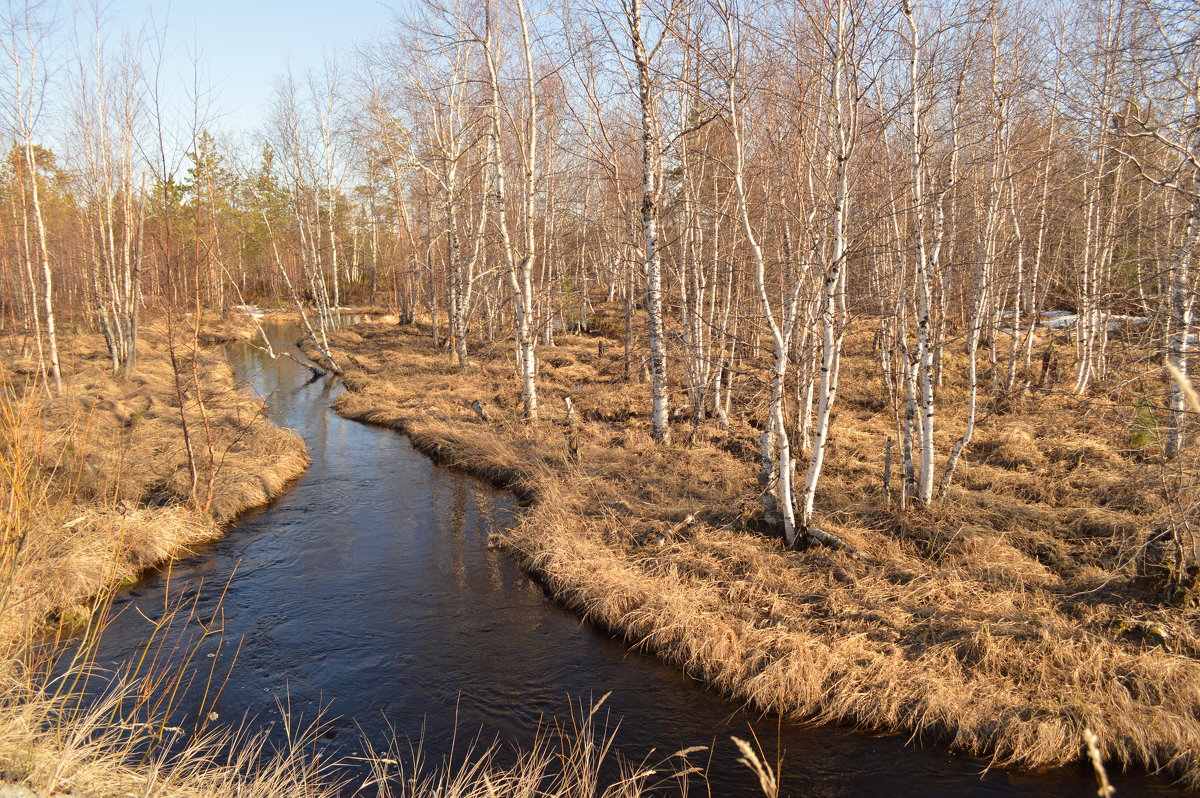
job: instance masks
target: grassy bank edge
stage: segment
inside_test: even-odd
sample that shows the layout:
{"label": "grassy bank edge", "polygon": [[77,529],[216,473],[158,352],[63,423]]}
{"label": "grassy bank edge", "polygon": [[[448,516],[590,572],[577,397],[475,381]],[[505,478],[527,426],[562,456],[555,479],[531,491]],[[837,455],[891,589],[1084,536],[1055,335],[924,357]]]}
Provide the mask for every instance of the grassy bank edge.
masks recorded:
{"label": "grassy bank edge", "polygon": [[[247,794],[267,796],[324,780],[323,768],[300,755],[320,731],[297,728],[298,750],[283,757],[268,750],[264,736],[237,729],[201,733],[172,761],[148,753],[165,731],[165,715],[155,708],[171,704],[178,676],[154,662],[161,654],[152,648],[133,671],[113,674],[106,694],[96,702],[78,700],[84,674],[102,674],[89,654],[111,620],[105,616],[110,600],[121,590],[226,535],[241,514],[272,502],[306,471],[310,461],[302,438],[268,419],[264,402],[237,384],[223,345],[258,334],[254,327],[234,318],[202,331],[200,351],[187,354],[203,361],[203,390],[211,402],[207,418],[190,418],[194,432],[204,425],[222,445],[210,502],[204,508],[161,492],[180,480],[170,461],[179,457],[179,407],[171,406],[167,359],[154,330],[140,348],[141,366],[133,379],[115,379],[107,371],[96,340],[67,339],[64,395],[51,398],[35,388],[20,390],[21,374],[30,370],[13,359],[4,363],[3,425],[6,487],[4,654],[0,675],[0,781],[18,792],[35,787],[40,795],[66,789],[77,795],[139,794],[153,784],[161,795],[207,795],[248,788]],[[161,648],[187,610],[171,607],[152,633]],[[63,643],[73,636],[82,642],[66,672],[55,674]],[[158,482],[159,493],[138,496],[140,482]],[[188,781],[210,785],[202,789],[187,788]]]}
{"label": "grassy bank edge", "polygon": [[[374,369],[358,369],[347,375],[347,391],[332,406],[343,417],[398,430],[408,436],[415,447],[442,465],[464,471],[513,492],[533,506],[515,528],[497,536],[495,542],[508,552],[560,602],[609,632],[679,668],[731,698],[760,711],[782,714],[796,720],[837,723],[875,732],[907,733],[924,742],[943,744],[959,752],[988,759],[993,765],[1027,768],[1059,766],[1087,757],[1088,713],[1080,712],[1074,721],[1044,730],[1013,716],[994,724],[960,723],[942,707],[907,706],[898,698],[888,715],[879,720],[870,719],[870,702],[835,696],[761,689],[754,676],[763,668],[743,669],[723,661],[721,631],[687,620],[688,609],[670,608],[658,594],[621,592],[626,584],[618,572],[628,565],[596,544],[561,530],[582,528],[595,521],[578,512],[571,498],[562,499],[563,485],[575,478],[570,468],[537,463],[525,470],[479,438],[480,420],[459,412],[452,418],[412,410],[412,396],[391,402],[371,392],[378,379]],[[1133,729],[1144,721],[1157,722],[1143,712],[1114,722],[1108,737],[1100,741],[1099,753],[1129,769],[1170,772],[1194,790],[1200,783],[1200,761],[1189,746],[1142,738]],[[837,575],[844,554],[819,550],[801,554],[778,551],[768,555],[778,565],[806,557]],[[791,661],[762,666],[796,673],[805,669],[804,657],[793,650]],[[873,682],[870,674],[854,675],[864,689],[889,686]],[[799,643],[819,661],[819,639]],[[490,423],[492,433],[504,436],[506,422]],[[404,391],[404,386],[389,378],[384,391]],[[1023,724],[1021,739],[1010,739],[1006,733]],[[1189,739],[1193,732],[1185,729],[1175,731],[1179,739]],[[342,342],[347,352],[354,352],[353,343]],[[703,605],[706,597],[697,594],[695,604]],[[794,682],[806,690],[803,675]]]}

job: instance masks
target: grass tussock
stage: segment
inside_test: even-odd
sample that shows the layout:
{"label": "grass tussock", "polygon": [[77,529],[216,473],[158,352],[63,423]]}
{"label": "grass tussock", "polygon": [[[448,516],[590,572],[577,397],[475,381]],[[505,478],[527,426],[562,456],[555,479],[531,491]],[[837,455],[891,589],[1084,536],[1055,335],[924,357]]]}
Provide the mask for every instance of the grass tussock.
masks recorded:
{"label": "grass tussock", "polygon": [[[367,323],[334,337],[338,355],[352,365],[336,410],[349,417],[403,429],[418,447],[441,461],[507,486],[535,502],[516,527],[500,538],[566,605],[743,702],[786,716],[910,733],[1004,765],[1032,768],[1065,764],[1083,755],[1085,729],[1097,733],[1104,758],[1129,768],[1167,770],[1195,788],[1200,781],[1200,614],[1191,595],[1164,600],[1161,580],[1146,579],[1149,544],[1179,509],[1130,431],[1137,420],[1137,381],[1114,384],[1085,399],[1036,390],[982,411],[976,441],[968,448],[945,502],[936,509],[899,514],[881,483],[886,438],[896,432],[870,348],[870,331],[848,334],[838,411],[818,503],[819,526],[857,548],[857,557],[831,550],[784,551],[776,538],[760,535],[755,401],[762,382],[743,376],[736,405],[749,409],[725,431],[710,423],[677,426],[679,444],[660,450],[649,438],[649,386],[624,380],[620,338],[559,335],[556,346],[540,348],[542,421],[522,423],[510,345],[480,346],[469,369],[455,368],[448,351],[434,347],[427,328]],[[958,355],[947,354],[937,446],[944,455],[962,429]],[[569,394],[579,414],[579,459],[570,457],[562,400]],[[470,409],[474,399],[486,406],[490,422]]]}
{"label": "grass tussock", "polygon": [[687,795],[687,783],[703,783],[704,773],[692,761],[707,748],[684,749],[656,762],[629,762],[615,752],[616,727],[601,709],[603,698],[590,707],[572,706],[567,721],[547,721],[526,750],[508,750],[497,743],[483,746],[477,738],[462,749],[431,758],[419,740],[411,745],[395,740],[380,749],[363,739],[363,755],[344,759],[330,754],[321,738],[329,729],[326,718],[307,720],[293,717],[285,704],[280,707],[283,743],[272,743],[267,730],[251,731],[247,726],[192,729],[169,725],[164,714],[146,710],[161,690],[146,693],[147,678],[113,679],[101,698],[81,703],[70,682],[80,674],[73,670],[55,679],[37,678],[8,669],[0,683],[0,785],[22,786],[40,796],[85,796],[89,798],[215,798],[340,798],[349,794],[385,798],[575,798],[639,798],[668,792]]}
{"label": "grass tussock", "polygon": [[[572,706],[568,721],[555,720],[540,728],[530,749],[515,752],[512,764],[501,764],[502,750],[496,745],[482,747],[473,743],[461,757],[452,753],[439,762],[430,762],[419,745],[405,750],[395,743],[387,752],[370,751],[372,776],[359,789],[376,798],[590,798],[638,798],[668,794],[686,795],[705,779],[704,769],[694,763],[697,757],[707,753],[707,747],[701,746],[680,750],[658,761],[632,762],[620,758],[613,749],[618,730],[601,710],[607,694],[589,706]],[[703,785],[696,792],[705,793]],[[511,762],[513,756],[502,757]]]}
{"label": "grass tussock", "polygon": [[[80,703],[78,693],[70,688],[71,672],[55,680],[8,672],[0,686],[0,762],[4,766],[4,782],[34,789],[39,796],[80,795],[95,798],[137,795],[149,798],[203,798],[224,795],[264,798],[295,796],[302,798],[334,798],[340,794],[340,782],[331,763],[319,756],[319,739],[324,730],[320,723],[296,724],[290,734],[290,744],[280,749],[270,746],[265,732],[253,733],[241,728],[187,735],[184,730],[167,725],[163,718],[129,711],[129,706],[143,703],[137,699],[145,684],[140,681],[115,681],[101,698]],[[178,735],[186,741],[174,748],[163,743]]]}

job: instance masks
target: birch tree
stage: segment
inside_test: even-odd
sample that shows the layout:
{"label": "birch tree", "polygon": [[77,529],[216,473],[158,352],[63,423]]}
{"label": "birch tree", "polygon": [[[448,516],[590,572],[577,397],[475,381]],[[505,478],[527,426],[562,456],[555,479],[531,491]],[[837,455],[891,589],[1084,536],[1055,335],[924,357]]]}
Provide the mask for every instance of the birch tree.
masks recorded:
{"label": "birch tree", "polygon": [[768,290],[764,251],[751,217],[751,201],[746,176],[748,115],[744,63],[745,37],[742,31],[743,22],[732,2],[717,9],[723,25],[724,41],[724,97],[733,151],[730,169],[743,236],[750,258],[763,321],[768,329],[773,345],[773,361],[769,374],[770,395],[765,426],[761,439],[760,485],[764,490],[765,513],[768,519],[778,518],[782,524],[786,546],[796,545],[799,531],[795,510],[795,462],[783,411],[785,383],[791,343],[800,315],[803,281],[797,274],[783,288],[779,308],[772,300]]}
{"label": "birch tree", "polygon": [[519,21],[523,74],[524,106],[515,113],[508,113],[508,118],[523,118],[524,124],[517,134],[520,150],[522,252],[519,259],[515,253],[508,218],[505,165],[502,152],[500,59],[497,51],[495,11],[492,0],[485,0],[485,20],[484,53],[489,82],[489,120],[488,155],[494,194],[494,212],[514,303],[518,371],[521,385],[524,416],[528,420],[538,419],[538,400],[536,380],[536,336],[533,329],[534,297],[532,278],[536,256],[534,205],[537,192],[534,170],[537,159],[537,98],[528,18],[524,0],[516,0],[516,13]]}
{"label": "birch tree", "polygon": [[825,258],[822,294],[820,298],[821,358],[816,417],[811,455],[803,490],[801,528],[808,534],[816,534],[811,524],[815,496],[824,461],[839,380],[843,337],[847,321],[846,302],[847,267],[849,262],[848,217],[852,210],[850,177],[852,156],[858,131],[861,90],[858,83],[856,25],[859,10],[854,0],[835,0],[827,19],[820,19],[817,26],[830,59],[828,66],[830,77],[827,100],[831,163],[827,168],[830,207],[828,234],[829,248]]}
{"label": "birch tree", "polygon": [[143,235],[146,210],[145,184],[137,152],[140,129],[142,79],[139,62],[131,49],[115,62],[104,52],[101,24],[96,18],[91,54],[80,54],[77,76],[77,98],[74,120],[90,244],[91,264],[91,287],[96,314],[110,354],[113,371],[128,376],[136,369],[139,314],[142,301]]}
{"label": "birch tree", "polygon": [[1138,8],[1145,35],[1131,51],[1132,67],[1144,75],[1147,89],[1143,108],[1134,107],[1117,129],[1125,140],[1119,144],[1123,157],[1132,163],[1140,176],[1170,196],[1177,220],[1163,267],[1166,291],[1165,360],[1180,375],[1179,379],[1168,378],[1168,429],[1163,451],[1169,459],[1178,457],[1185,447],[1187,412],[1183,388],[1179,381],[1188,379],[1196,292],[1195,260],[1200,253],[1200,46],[1200,19],[1193,4],[1168,0],[1143,0]]}
{"label": "birch tree", "polygon": [[[919,410],[916,427],[918,432],[920,461],[916,473],[915,488],[917,500],[926,505],[932,502],[934,481],[934,425],[935,419],[933,363],[934,359],[930,314],[932,290],[931,259],[927,213],[926,178],[926,139],[924,126],[925,88],[922,78],[923,42],[918,18],[919,0],[902,0],[902,11],[908,31],[909,114],[908,123],[913,256],[915,267],[916,315],[916,346],[911,367],[914,376],[910,382],[920,387]],[[935,257],[939,243],[936,239],[933,243]]]}
{"label": "birch tree", "polygon": [[[36,132],[44,114],[48,79],[44,51],[52,22],[38,18],[39,8],[27,2],[20,3],[9,0],[3,20],[3,38],[0,47],[7,62],[9,85],[3,101],[7,125],[23,156],[23,164],[16,177],[21,197],[25,271],[34,296],[40,292],[41,313],[45,326],[46,349],[43,355],[40,327],[35,316],[35,331],[38,338],[39,360],[56,396],[62,392],[54,299],[54,281],[42,208],[37,153]],[[40,286],[34,275],[40,271]]]}
{"label": "birch tree", "polygon": [[652,71],[652,61],[667,39],[669,25],[665,25],[656,42],[648,46],[644,38],[641,0],[621,0],[636,74],[635,81],[641,120],[642,182],[641,218],[642,222],[644,267],[646,280],[645,300],[648,322],[650,356],[649,361],[652,383],[652,434],[656,443],[667,446],[671,439],[668,413],[667,360],[662,301],[662,281],[659,233],[659,208],[661,200],[663,179],[663,156],[658,109],[658,92]]}

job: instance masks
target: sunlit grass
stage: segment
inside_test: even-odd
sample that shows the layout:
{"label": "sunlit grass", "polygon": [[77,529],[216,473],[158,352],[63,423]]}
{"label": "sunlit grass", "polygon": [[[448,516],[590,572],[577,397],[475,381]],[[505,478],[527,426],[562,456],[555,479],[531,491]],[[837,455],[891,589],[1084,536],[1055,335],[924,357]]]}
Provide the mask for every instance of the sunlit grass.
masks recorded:
{"label": "sunlit grass", "polygon": [[[624,762],[615,751],[616,728],[602,710],[604,698],[589,706],[571,706],[565,722],[548,718],[526,750],[511,750],[496,743],[433,755],[420,743],[362,740],[365,756],[336,758],[322,742],[329,718],[296,718],[284,702],[273,725],[252,718],[232,727],[215,713],[222,692],[237,679],[237,642],[224,638],[221,600],[200,617],[200,592],[171,589],[169,570],[162,606],[154,609],[141,647],[114,672],[97,665],[99,647],[109,626],[131,620],[109,611],[112,597],[148,565],[166,560],[180,549],[179,524],[193,524],[208,536],[232,510],[218,510],[214,519],[200,519],[186,504],[186,490],[152,510],[142,506],[154,467],[168,475],[179,468],[177,426],[144,401],[146,382],[133,389],[97,375],[89,388],[68,380],[68,398],[56,403],[34,384],[0,383],[0,647],[0,767],[5,779],[48,794],[82,791],[89,795],[185,798],[212,796],[321,798],[342,795],[466,798],[504,796],[539,798],[631,798],[665,789],[681,795],[705,778],[689,758],[705,749],[688,749],[651,763]],[[244,430],[247,420],[266,426],[256,412],[238,414],[236,399],[228,399],[216,430],[238,442],[272,440],[269,432]],[[241,495],[236,470],[265,470],[267,466],[229,459],[235,475],[219,474],[215,507],[255,504],[257,494]],[[251,452],[277,470],[295,467],[259,444]],[[165,446],[175,446],[173,457],[151,460]],[[143,360],[148,376],[160,365]],[[131,549],[156,553],[130,556]],[[140,428],[153,435],[129,435]]]}
{"label": "sunlit grass", "polygon": [[[1200,676],[1197,607],[1166,597],[1161,585],[1141,574],[1148,526],[1169,521],[1179,502],[1166,500],[1145,452],[1130,452],[1125,439],[1137,385],[1102,385],[1111,400],[1099,408],[1059,393],[1027,395],[1018,411],[992,411],[984,418],[943,505],[902,514],[886,502],[880,481],[885,438],[895,430],[877,400],[884,393],[867,329],[848,332],[839,417],[818,502],[818,522],[857,549],[858,555],[818,548],[789,553],[761,532],[758,494],[754,380],[745,376],[737,403],[752,408],[725,430],[706,422],[686,445],[655,447],[649,436],[647,385],[622,382],[620,340],[562,334],[541,352],[542,421],[522,423],[507,347],[479,341],[470,368],[457,368],[420,325],[366,324],[334,335],[334,346],[357,364],[334,408],[348,417],[403,429],[419,449],[447,464],[517,490],[532,504],[515,526],[492,539],[508,549],[566,606],[741,702],[783,716],[911,734],[1008,767],[1040,768],[1080,761],[1087,728],[1097,733],[1102,757],[1126,767],[1167,771],[1200,785],[1200,697],[1193,688]],[[580,458],[571,458],[559,402],[569,394],[580,417]],[[964,392],[948,351],[945,408]],[[948,441],[956,422],[947,410],[940,426]],[[482,400],[492,420],[481,420],[469,405]]]}

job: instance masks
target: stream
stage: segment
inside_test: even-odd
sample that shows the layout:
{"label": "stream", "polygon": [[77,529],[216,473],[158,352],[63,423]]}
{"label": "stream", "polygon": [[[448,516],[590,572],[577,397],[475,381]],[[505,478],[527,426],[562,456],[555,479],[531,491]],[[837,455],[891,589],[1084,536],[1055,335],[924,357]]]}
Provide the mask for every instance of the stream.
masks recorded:
{"label": "stream", "polygon": [[[709,782],[713,796],[760,796],[757,778],[740,763],[729,735],[749,738],[751,727],[771,757],[780,743],[786,796],[1095,796],[1096,788],[1086,764],[1036,773],[984,769],[987,763],[895,736],[872,736],[834,727],[784,724],[779,741],[776,720],[749,713],[678,671],[595,629],[556,604],[502,552],[486,548],[488,529],[505,526],[519,510],[513,497],[470,477],[436,465],[396,432],[340,418],[328,408],[340,388],[282,357],[273,360],[256,348],[237,343],[228,349],[240,383],[268,400],[270,419],[303,435],[313,462],[308,472],[271,505],[244,515],[224,538],[117,596],[113,610],[119,614],[99,646],[97,663],[114,669],[138,655],[164,605],[189,597],[208,628],[189,667],[203,672],[180,705],[180,715],[199,705],[204,676],[213,661],[232,662],[231,676],[213,707],[223,723],[273,724],[280,735],[279,704],[310,720],[322,709],[331,720],[323,741],[333,755],[360,755],[363,734],[381,748],[391,736],[417,741],[434,762],[473,739],[528,748],[541,721],[570,718],[570,701],[587,703],[611,692],[604,706],[616,731],[616,747],[626,759],[656,761],[686,746],[713,745]],[[1120,796],[1182,795],[1161,778],[1114,774]],[[289,346],[296,328],[267,321],[267,332],[278,347]],[[693,782],[693,795],[706,795],[703,785]]]}

